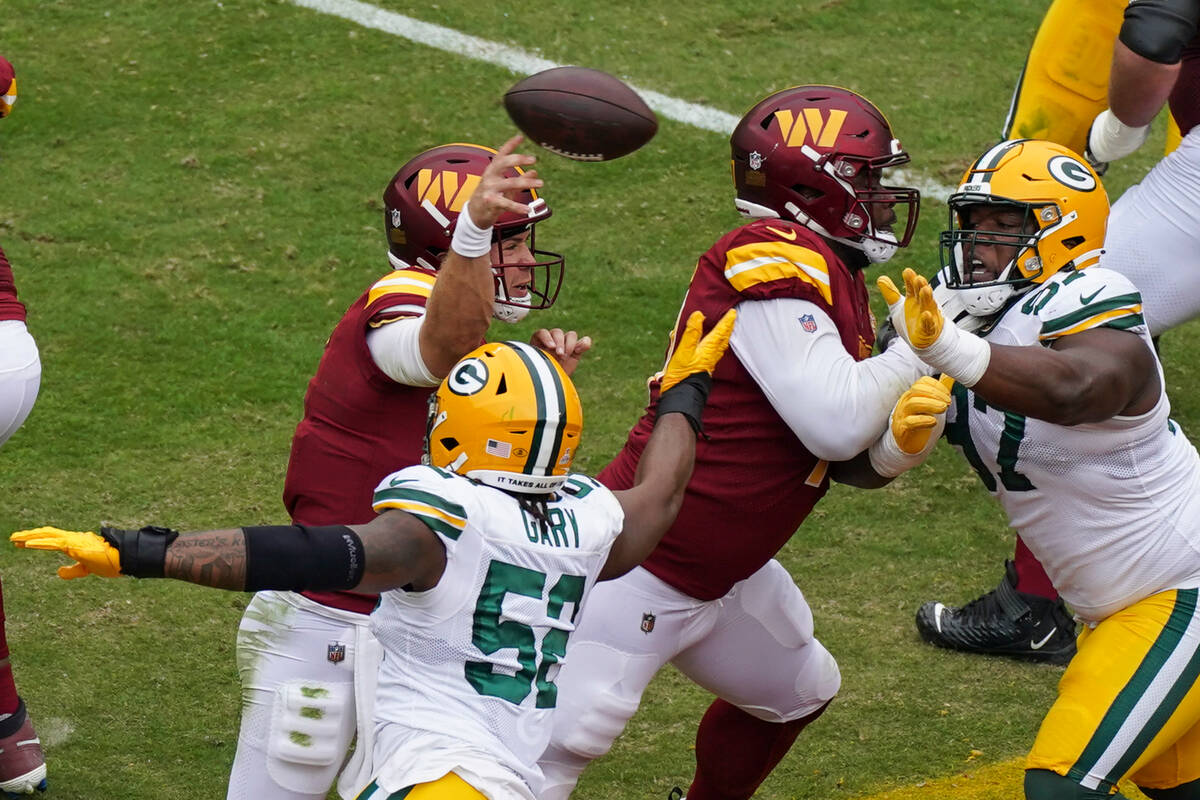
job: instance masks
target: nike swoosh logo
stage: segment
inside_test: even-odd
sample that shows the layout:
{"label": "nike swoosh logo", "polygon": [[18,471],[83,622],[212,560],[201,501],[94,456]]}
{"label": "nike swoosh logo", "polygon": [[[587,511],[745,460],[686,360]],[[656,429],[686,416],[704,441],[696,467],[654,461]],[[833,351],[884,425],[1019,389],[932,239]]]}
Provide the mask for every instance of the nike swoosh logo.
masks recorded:
{"label": "nike swoosh logo", "polygon": [[405,479],[394,479],[389,483],[389,487],[396,487],[402,484],[407,483],[413,482],[417,479],[411,478]]}
{"label": "nike swoosh logo", "polygon": [[939,602],[935,604],[934,615],[935,628],[940,634],[942,631],[942,616],[946,606]]}
{"label": "nike swoosh logo", "polygon": [[1086,305],[1096,298],[1106,287],[1106,285],[1104,285],[1090,295],[1086,296],[1080,294],[1080,300],[1081,304]]}
{"label": "nike swoosh logo", "polygon": [[778,236],[789,241],[794,241],[797,237],[797,233],[792,230],[781,230],[770,226],[766,226],[767,229]]}
{"label": "nike swoosh logo", "polygon": [[1055,627],[1048,633],[1040,641],[1032,642],[1030,646],[1032,650],[1039,650],[1046,644],[1056,631],[1058,627]]}

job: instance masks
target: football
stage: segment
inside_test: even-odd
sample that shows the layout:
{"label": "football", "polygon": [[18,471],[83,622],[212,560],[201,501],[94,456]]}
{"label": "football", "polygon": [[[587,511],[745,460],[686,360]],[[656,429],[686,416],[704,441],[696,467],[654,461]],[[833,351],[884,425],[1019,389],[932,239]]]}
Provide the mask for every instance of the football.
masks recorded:
{"label": "football", "polygon": [[603,161],[617,158],[632,152],[647,143],[656,133],[658,125],[655,114],[635,91],[616,77],[599,70],[575,66],[565,66],[539,72],[522,79],[504,94],[504,106],[517,127],[533,142],[561,156],[580,161]]}

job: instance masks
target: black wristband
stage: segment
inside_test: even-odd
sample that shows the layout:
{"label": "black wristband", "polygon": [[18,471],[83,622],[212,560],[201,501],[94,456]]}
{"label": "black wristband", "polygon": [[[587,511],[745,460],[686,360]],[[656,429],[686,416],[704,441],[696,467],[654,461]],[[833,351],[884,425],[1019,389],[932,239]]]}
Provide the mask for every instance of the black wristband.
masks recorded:
{"label": "black wristband", "polygon": [[683,413],[696,433],[702,433],[701,416],[712,385],[712,376],[702,371],[690,375],[661,394],[656,412],[659,417],[668,413]]}
{"label": "black wristband", "polygon": [[100,527],[100,535],[112,546],[118,550],[121,574],[138,578],[163,578],[166,548],[179,536],[178,532],[169,528],[154,526],[147,526],[135,531],[105,527]]}
{"label": "black wristband", "polygon": [[274,590],[300,591],[349,589],[360,584],[365,567],[365,554],[361,539],[347,526],[258,526],[243,528],[247,557],[245,591]]}

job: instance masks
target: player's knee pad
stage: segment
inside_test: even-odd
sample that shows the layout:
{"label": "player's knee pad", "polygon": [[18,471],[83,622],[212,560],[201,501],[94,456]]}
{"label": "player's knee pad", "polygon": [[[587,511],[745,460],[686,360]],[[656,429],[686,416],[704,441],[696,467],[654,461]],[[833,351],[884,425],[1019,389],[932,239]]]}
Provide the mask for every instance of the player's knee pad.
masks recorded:
{"label": "player's knee pad", "polygon": [[1200,779],[1169,788],[1150,788],[1139,786],[1140,791],[1152,800],[1200,800]]}
{"label": "player's knee pad", "polygon": [[1086,788],[1075,781],[1046,769],[1031,769],[1025,771],[1024,790],[1026,800],[1108,800],[1125,798],[1120,794],[1111,794],[1107,791]]}
{"label": "player's knee pad", "polygon": [[595,695],[594,702],[585,708],[565,725],[555,724],[556,744],[560,750],[566,751],[588,761],[598,758],[606,754],[638,707],[640,698],[626,698],[618,696],[615,691],[609,690]]}
{"label": "player's knee pad", "polygon": [[267,746],[268,772],[277,784],[292,791],[305,792],[327,791],[345,757],[354,729],[353,685],[314,681],[294,680],[280,685],[276,691]]}
{"label": "player's knee pad", "polygon": [[777,562],[771,561],[764,569],[743,583],[738,590],[739,601],[746,614],[758,621],[775,640],[785,647],[793,649],[799,648],[813,641],[814,633],[813,615],[802,593],[786,570]]}

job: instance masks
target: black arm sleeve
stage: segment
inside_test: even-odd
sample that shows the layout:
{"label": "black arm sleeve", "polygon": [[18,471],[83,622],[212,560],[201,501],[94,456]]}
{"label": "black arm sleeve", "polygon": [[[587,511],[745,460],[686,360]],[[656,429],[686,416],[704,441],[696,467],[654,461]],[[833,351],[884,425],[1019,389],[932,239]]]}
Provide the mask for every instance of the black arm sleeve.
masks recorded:
{"label": "black arm sleeve", "polygon": [[1174,64],[1180,61],[1183,48],[1195,38],[1200,21],[1200,0],[1136,0],[1126,8],[1124,21],[1118,39],[1135,53],[1151,61],[1163,64]]}
{"label": "black arm sleeve", "polygon": [[351,589],[360,583],[365,569],[365,553],[360,537],[346,526],[309,527],[305,526],[260,526],[244,528],[247,558],[245,591],[258,591],[268,589],[302,591]]}

